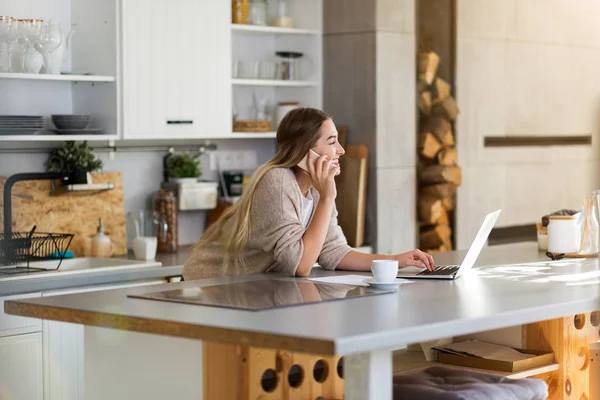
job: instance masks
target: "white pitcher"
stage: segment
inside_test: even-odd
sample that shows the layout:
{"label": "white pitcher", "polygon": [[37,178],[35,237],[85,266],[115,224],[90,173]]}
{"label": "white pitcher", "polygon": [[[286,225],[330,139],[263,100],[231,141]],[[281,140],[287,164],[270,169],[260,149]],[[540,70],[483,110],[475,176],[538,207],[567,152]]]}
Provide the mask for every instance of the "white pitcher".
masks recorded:
{"label": "white pitcher", "polygon": [[62,35],[63,37],[60,45],[51,53],[50,58],[50,69],[49,73],[54,74],[60,74],[62,65],[69,57],[70,53],[71,37],[74,31],[73,27],[67,34],[63,33]]}

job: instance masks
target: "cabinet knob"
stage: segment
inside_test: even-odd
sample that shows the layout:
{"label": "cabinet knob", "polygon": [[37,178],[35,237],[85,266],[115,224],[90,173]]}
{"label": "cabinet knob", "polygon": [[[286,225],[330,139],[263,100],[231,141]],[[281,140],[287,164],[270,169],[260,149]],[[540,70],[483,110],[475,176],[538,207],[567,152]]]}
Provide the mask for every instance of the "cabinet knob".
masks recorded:
{"label": "cabinet knob", "polygon": [[167,120],[167,124],[193,124],[193,120]]}

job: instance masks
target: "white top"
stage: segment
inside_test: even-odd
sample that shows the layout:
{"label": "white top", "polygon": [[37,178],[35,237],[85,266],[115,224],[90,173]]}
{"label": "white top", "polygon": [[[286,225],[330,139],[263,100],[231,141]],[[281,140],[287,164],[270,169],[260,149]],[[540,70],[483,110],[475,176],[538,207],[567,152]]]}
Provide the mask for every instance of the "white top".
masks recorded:
{"label": "white top", "polygon": [[302,216],[302,224],[305,229],[307,228],[309,223],[312,216],[313,210],[314,200],[310,192],[310,190],[307,195],[307,197],[302,196],[303,209]]}

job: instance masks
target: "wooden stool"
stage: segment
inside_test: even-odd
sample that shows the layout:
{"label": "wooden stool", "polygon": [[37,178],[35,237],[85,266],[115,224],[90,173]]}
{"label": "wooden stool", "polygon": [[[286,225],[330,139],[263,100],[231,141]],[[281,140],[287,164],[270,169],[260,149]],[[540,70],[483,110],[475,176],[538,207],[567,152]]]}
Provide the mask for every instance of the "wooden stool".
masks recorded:
{"label": "wooden stool", "polygon": [[292,400],[343,399],[343,361],[341,357],[323,356],[236,345],[204,342],[203,348],[204,360],[204,400],[272,400],[281,399]]}

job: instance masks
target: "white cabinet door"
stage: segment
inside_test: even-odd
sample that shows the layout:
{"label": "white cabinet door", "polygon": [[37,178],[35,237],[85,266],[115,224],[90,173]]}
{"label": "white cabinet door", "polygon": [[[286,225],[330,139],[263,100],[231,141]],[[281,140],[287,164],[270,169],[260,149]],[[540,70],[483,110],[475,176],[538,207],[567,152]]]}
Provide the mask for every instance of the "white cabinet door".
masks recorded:
{"label": "white cabinet door", "polygon": [[28,333],[39,332],[42,330],[42,322],[40,319],[20,317],[4,313],[4,302],[10,300],[17,300],[31,298],[40,297],[42,293],[28,293],[30,294],[25,294],[0,297],[0,337],[9,336]]}
{"label": "white cabinet door", "polygon": [[231,74],[232,63],[231,46],[231,1],[222,1],[208,1],[196,2],[204,4],[206,14],[213,16],[205,21],[205,37],[209,40],[205,42],[206,47],[203,51],[204,75],[208,78],[205,84],[204,91],[206,97],[206,131],[209,136],[230,136],[232,131],[232,103]]}
{"label": "white cabinet door", "polygon": [[122,70],[123,128],[124,139],[155,139],[200,138],[207,134],[208,129],[231,129],[230,46],[230,1],[169,0],[122,0],[123,59]]}
{"label": "white cabinet door", "polygon": [[37,333],[13,336],[0,338],[0,399],[38,400],[42,400],[42,333]]}
{"label": "white cabinet door", "polygon": [[[44,400],[75,400],[84,398],[83,378],[84,360],[83,326],[78,324],[44,320],[43,325],[44,382]],[[163,280],[156,279],[146,281],[123,284],[110,284],[43,292],[42,297],[57,295],[80,293],[129,287],[153,285],[167,282]]]}

